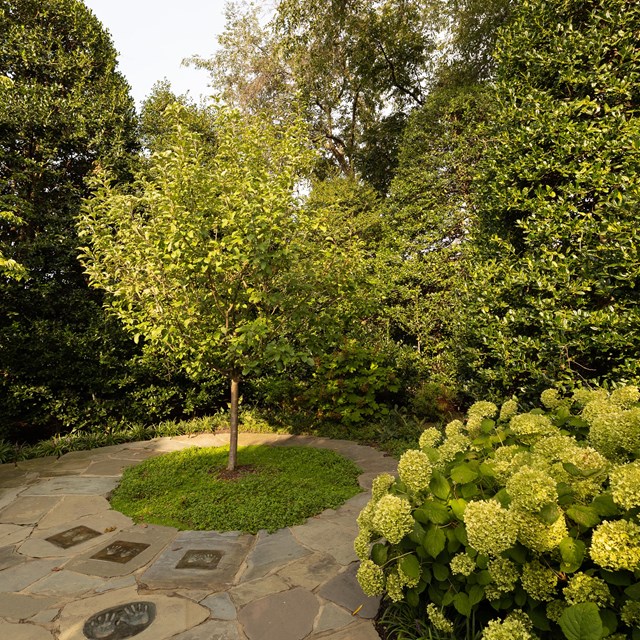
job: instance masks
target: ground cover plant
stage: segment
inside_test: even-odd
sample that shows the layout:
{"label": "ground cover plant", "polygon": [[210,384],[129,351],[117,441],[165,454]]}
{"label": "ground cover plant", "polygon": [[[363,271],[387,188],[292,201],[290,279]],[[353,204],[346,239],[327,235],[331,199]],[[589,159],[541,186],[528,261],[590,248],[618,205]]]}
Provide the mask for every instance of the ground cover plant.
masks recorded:
{"label": "ground cover plant", "polygon": [[112,507],[137,521],[172,526],[182,530],[242,531],[255,534],[262,529],[272,532],[281,528],[298,524],[328,508],[336,508],[361,490],[357,481],[360,470],[356,465],[333,451],[308,447],[249,446],[238,449],[238,464],[234,473],[226,469],[228,447],[206,448],[191,448],[150,459],[125,471],[120,484],[111,496]]}
{"label": "ground cover plant", "polygon": [[[421,632],[410,637],[472,640],[480,635],[485,640],[531,640],[535,638],[581,640],[638,640],[640,633],[640,395],[637,387],[627,386],[611,390],[578,390],[566,397],[551,388],[541,395],[542,408],[520,413],[515,399],[505,402],[500,409],[486,400],[471,405],[465,421],[455,419],[446,426],[444,436],[435,427],[424,430],[418,448],[402,454],[398,467],[399,480],[385,473],[374,481],[371,500],[358,517],[360,531],[354,546],[362,562],[357,577],[368,595],[386,595],[390,601],[412,607]],[[398,609],[406,620],[406,607]]]}

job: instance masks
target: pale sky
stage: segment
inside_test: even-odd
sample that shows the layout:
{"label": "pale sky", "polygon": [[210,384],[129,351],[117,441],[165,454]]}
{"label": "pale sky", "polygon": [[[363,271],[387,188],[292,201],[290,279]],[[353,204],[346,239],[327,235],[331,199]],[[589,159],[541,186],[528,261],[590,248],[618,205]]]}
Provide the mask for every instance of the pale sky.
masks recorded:
{"label": "pale sky", "polygon": [[138,106],[150,92],[156,82],[166,77],[171,83],[175,93],[180,94],[188,92],[197,103],[201,96],[210,95],[207,88],[208,74],[204,71],[180,66],[183,59],[195,54],[209,58],[217,45],[217,36],[224,28],[224,10],[227,0],[84,0],[85,4],[89,7],[110,33],[118,54],[119,68],[131,86],[133,98]]}

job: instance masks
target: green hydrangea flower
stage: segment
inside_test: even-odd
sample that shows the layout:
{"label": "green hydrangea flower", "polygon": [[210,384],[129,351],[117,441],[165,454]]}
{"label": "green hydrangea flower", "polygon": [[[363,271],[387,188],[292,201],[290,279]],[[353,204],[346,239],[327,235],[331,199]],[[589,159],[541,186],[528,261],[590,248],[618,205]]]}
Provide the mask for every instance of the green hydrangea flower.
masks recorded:
{"label": "green hydrangea flower", "polygon": [[636,571],[640,569],[640,526],[627,520],[618,520],[616,521],[604,521],[593,531],[590,550],[590,554],[593,561],[603,568],[615,571],[620,570]]}
{"label": "green hydrangea flower", "polygon": [[512,399],[504,402],[500,410],[499,419],[500,421],[505,422],[509,420],[517,414],[518,408],[518,404],[516,400]]}
{"label": "green hydrangea flower", "polygon": [[482,640],[535,640],[539,637],[532,633],[530,626],[518,618],[508,617],[504,621],[496,620],[491,620],[483,631]]}
{"label": "green hydrangea flower", "polygon": [[398,473],[401,481],[412,491],[416,493],[427,490],[432,476],[432,465],[427,455],[423,452],[419,450],[407,450],[400,458],[398,465]]}
{"label": "green hydrangea flower", "polygon": [[630,385],[616,389],[610,394],[610,401],[614,404],[626,409],[631,407],[640,401],[640,391],[638,387]]}
{"label": "green hydrangea flower", "polygon": [[374,478],[372,485],[372,499],[375,503],[386,494],[395,481],[394,476],[388,473],[384,473]]}
{"label": "green hydrangea flower", "polygon": [[450,421],[445,427],[445,433],[447,437],[451,437],[456,436],[460,434],[464,428],[464,424],[460,420],[456,419],[457,420]]}
{"label": "green hydrangea flower", "polygon": [[557,574],[551,569],[542,565],[539,561],[535,560],[524,564],[521,577],[521,582],[524,589],[532,598],[543,602],[553,600],[557,584],[558,578]]}
{"label": "green hydrangea flower", "polygon": [[365,529],[361,529],[354,540],[354,550],[358,558],[363,561],[369,558],[370,544],[372,537],[372,531]]}
{"label": "green hydrangea flower", "polygon": [[491,576],[492,581],[492,585],[499,598],[503,594],[513,591],[519,578],[518,566],[512,561],[506,558],[498,557],[489,561],[487,568]]}
{"label": "green hydrangea flower", "polygon": [[434,427],[429,427],[423,431],[419,439],[419,445],[420,449],[431,448],[436,446],[442,439],[442,435],[440,431]]}
{"label": "green hydrangea flower", "polygon": [[506,445],[496,449],[490,461],[493,470],[496,476],[497,480],[503,483],[518,469],[522,466],[531,462],[531,454],[518,445]]}
{"label": "green hydrangea flower", "polygon": [[450,569],[453,574],[457,574],[465,576],[465,577],[471,575],[474,571],[476,567],[475,561],[465,553],[460,553],[451,558],[450,563]]}
{"label": "green hydrangea flower", "polygon": [[385,583],[384,571],[372,561],[367,559],[362,561],[356,575],[358,581],[365,595],[370,596],[379,596],[384,593]]}
{"label": "green hydrangea flower", "polygon": [[597,577],[578,572],[572,575],[569,579],[568,585],[563,589],[563,593],[568,604],[573,605],[588,602],[592,602],[596,604],[600,607],[605,607],[613,604],[614,600],[605,581]]}
{"label": "green hydrangea flower", "polygon": [[594,448],[610,460],[623,462],[634,458],[634,452],[640,448],[640,407],[626,410],[617,409],[613,411],[596,415],[590,422],[589,439]]}
{"label": "green hydrangea flower", "polygon": [[435,604],[429,603],[426,608],[428,619],[434,628],[445,633],[453,633],[453,625],[436,606]]}
{"label": "green hydrangea flower", "polygon": [[467,413],[467,417],[476,416],[483,418],[491,418],[496,415],[497,410],[497,406],[493,402],[485,401],[478,401],[473,404],[469,409]]}
{"label": "green hydrangea flower", "polygon": [[556,481],[545,473],[530,467],[523,467],[513,474],[506,484],[506,490],[511,498],[513,507],[527,511],[533,512],[537,512],[545,505],[549,503],[556,503],[558,496],[556,486]]}
{"label": "green hydrangea flower", "polygon": [[534,442],[541,437],[557,434],[559,431],[552,423],[549,416],[529,413],[515,415],[509,422],[509,426],[514,433],[522,440],[528,442]]}
{"label": "green hydrangea flower", "polygon": [[540,397],[542,404],[547,408],[553,410],[561,404],[561,400],[557,389],[548,389],[543,391]]}
{"label": "green hydrangea flower", "polygon": [[572,400],[576,405],[584,407],[590,402],[599,401],[606,401],[608,398],[608,394],[606,390],[600,389],[595,390],[587,389],[578,389],[573,392]]}
{"label": "green hydrangea flower", "polygon": [[471,546],[483,555],[496,556],[511,547],[515,543],[517,535],[517,526],[510,512],[504,508],[495,500],[471,501],[466,507],[463,517],[469,542]]}
{"label": "green hydrangea flower", "polygon": [[610,474],[610,485],[614,501],[624,509],[631,509],[640,506],[640,459],[633,462],[619,467],[613,470]]}
{"label": "green hydrangea flower", "polygon": [[547,617],[552,621],[558,623],[562,615],[569,605],[565,601],[561,600],[553,600],[547,604],[546,611]]}
{"label": "green hydrangea flower", "polygon": [[401,602],[404,598],[403,583],[397,571],[393,571],[387,575],[386,582],[386,589],[388,597],[394,602]]}
{"label": "green hydrangea flower", "polygon": [[418,584],[420,580],[419,575],[416,579],[409,576],[403,571],[401,566],[398,564],[398,576],[403,587],[413,588]]}
{"label": "green hydrangea flower", "polygon": [[356,520],[358,525],[361,530],[373,530],[373,517],[375,510],[376,500],[371,499],[365,506],[358,515]]}
{"label": "green hydrangea flower", "polygon": [[412,511],[411,504],[406,500],[397,496],[387,494],[380,499],[376,505],[372,519],[372,529],[384,537],[392,544],[396,544],[400,542],[402,538],[413,530],[414,521],[412,515]]}
{"label": "green hydrangea flower", "polygon": [[627,601],[623,606],[621,610],[621,619],[626,625],[632,628],[636,628],[640,627],[640,602],[636,601]]}
{"label": "green hydrangea flower", "polygon": [[452,461],[458,453],[464,452],[468,450],[471,444],[469,438],[465,435],[461,433],[456,435],[448,436],[444,442],[438,448],[439,458],[438,462],[434,465],[437,469],[442,470],[445,468],[447,463]]}
{"label": "green hydrangea flower", "polygon": [[514,510],[512,515],[517,527],[517,537],[519,542],[528,548],[536,552],[541,553],[549,552],[557,548],[562,540],[568,535],[568,532],[564,515],[559,511],[559,518],[551,525],[547,525],[541,522],[533,515],[527,512],[518,510]]}

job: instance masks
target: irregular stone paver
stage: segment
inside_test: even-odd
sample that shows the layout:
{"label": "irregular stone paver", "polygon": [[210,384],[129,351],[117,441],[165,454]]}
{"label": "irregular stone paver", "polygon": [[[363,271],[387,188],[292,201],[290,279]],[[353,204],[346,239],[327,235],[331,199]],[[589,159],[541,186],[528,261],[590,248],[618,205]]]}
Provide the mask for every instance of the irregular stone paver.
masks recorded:
{"label": "irregular stone paver", "polygon": [[6,524],[0,524],[0,547],[3,547],[11,545],[18,544],[27,538],[33,530],[33,526]]}
{"label": "irregular stone paver", "polygon": [[22,590],[37,581],[50,574],[53,569],[58,567],[60,563],[59,559],[45,559],[29,561],[17,566],[0,571],[0,589],[9,592],[17,592]]}
{"label": "irregular stone paver", "polygon": [[98,461],[90,464],[84,472],[83,475],[90,476],[114,476],[119,477],[125,468],[135,465],[135,461],[118,458],[109,458],[104,460]]}
{"label": "irregular stone paver", "polygon": [[362,618],[374,618],[379,608],[380,598],[376,597],[368,597],[362,591],[356,578],[356,574],[358,563],[354,563],[337,576],[326,583],[318,590],[318,594],[324,598],[333,602],[353,612],[362,607],[358,612],[358,616]]}
{"label": "irregular stone paver", "polygon": [[332,603],[328,603],[323,606],[314,628],[314,632],[318,633],[330,630],[336,630],[341,629],[357,621],[357,618],[343,608]]}
{"label": "irregular stone paver", "polygon": [[233,622],[227,622],[216,620],[212,620],[204,623],[190,630],[173,637],[172,640],[243,640],[243,636],[240,635],[237,624]]}
{"label": "irregular stone paver", "polygon": [[295,588],[284,592],[272,595],[249,603],[240,611],[238,617],[249,640],[301,640],[312,631],[313,622],[319,610],[319,602],[313,594],[301,588]]}
{"label": "irregular stone paver", "polygon": [[241,607],[252,601],[259,599],[271,594],[284,591],[289,589],[289,584],[277,575],[273,575],[250,582],[242,584],[229,590],[228,592],[236,606]]}
{"label": "irregular stone paver", "polygon": [[117,484],[119,479],[114,477],[56,477],[43,480],[29,487],[22,495],[27,496],[52,496],[75,495],[97,495],[104,496],[111,492]]}
{"label": "irregular stone paver", "polygon": [[355,625],[349,625],[346,629],[339,631],[330,631],[325,633],[315,634],[308,637],[308,640],[319,640],[323,639],[338,640],[380,640],[380,637],[371,623],[363,621]]}
{"label": "irregular stone paver", "polygon": [[230,621],[237,619],[237,612],[235,606],[227,593],[217,593],[209,596],[200,601],[200,604],[207,607],[211,613],[211,617],[220,620]]}
{"label": "irregular stone paver", "polygon": [[[151,588],[166,588],[175,587],[193,589],[206,587],[211,591],[220,590],[232,584],[254,540],[253,536],[245,535],[235,537],[214,532],[200,531],[179,532],[172,543],[141,577],[141,581]],[[208,554],[218,561],[214,568],[191,568],[187,562],[186,566],[178,567],[186,554],[190,552],[200,552],[206,562]],[[197,560],[192,553],[191,558]]]}
{"label": "irregular stone paver", "polygon": [[102,579],[96,577],[84,575],[73,571],[63,570],[58,572],[54,572],[28,587],[27,591],[34,594],[38,594],[56,596],[70,596],[77,597],[98,587],[103,583]]}
{"label": "irregular stone paver", "polygon": [[0,465],[0,487],[5,488],[14,488],[18,487],[22,488],[38,478],[38,473],[21,470],[13,464],[8,463]]}
{"label": "irregular stone paver", "polygon": [[[118,532],[102,542],[102,544],[94,547],[89,551],[69,563],[67,568],[81,573],[108,578],[128,575],[147,564],[175,537],[176,529],[168,527],[163,527],[152,525],[140,526]],[[91,557],[122,542],[137,545],[149,545],[128,561],[123,563],[94,558]]]}
{"label": "irregular stone paver", "polygon": [[33,616],[29,618],[29,621],[38,624],[46,624],[52,622],[56,618],[60,611],[57,607],[53,609],[48,609],[44,610]]}
{"label": "irregular stone paver", "polygon": [[22,564],[27,561],[27,558],[17,553],[14,546],[0,547],[0,571]]}
{"label": "irregular stone paver", "polygon": [[276,573],[283,578],[293,586],[299,586],[310,590],[314,590],[321,584],[325,582],[339,573],[342,567],[334,558],[326,554],[316,553],[289,564]]}
{"label": "irregular stone paver", "polygon": [[24,489],[24,487],[20,486],[18,487],[8,488],[0,487],[0,511],[13,502],[16,498]]}
{"label": "irregular stone paver", "polygon": [[[347,565],[355,561],[357,557],[353,548],[353,540],[355,535],[351,529],[347,529],[329,521],[315,517],[310,519],[303,525],[292,527],[291,531],[296,539],[306,547],[319,551],[323,551],[331,555],[342,565]],[[330,544],[326,544],[328,540],[332,540]]]}
{"label": "irregular stone paver", "polygon": [[95,596],[69,603],[63,608],[57,623],[59,630],[59,640],[87,640],[82,631],[85,621],[93,615],[99,612],[116,606],[143,601],[152,602],[156,605],[156,617],[149,627],[135,636],[137,640],[167,640],[180,633],[198,625],[208,618],[209,610],[197,604],[183,598],[173,598],[154,593],[142,595],[138,595],[137,590],[133,587]]}
{"label": "irregular stone paver", "polygon": [[101,585],[95,588],[94,590],[96,594],[104,593],[111,590],[121,589],[126,587],[135,586],[137,583],[135,577],[132,575],[104,580],[101,581]]}
{"label": "irregular stone paver", "polygon": [[88,515],[91,515],[110,510],[110,504],[106,499],[100,496],[74,495],[72,496],[64,496],[58,503],[55,509],[43,517],[38,523],[38,529],[49,529],[69,525],[65,528],[71,528],[71,523],[78,519]]}
{"label": "irregular stone paver", "polygon": [[265,576],[273,569],[287,564],[292,561],[310,554],[308,549],[297,543],[289,529],[281,529],[273,534],[269,534],[263,531],[259,533],[255,545],[247,558],[247,567],[242,576],[242,580],[246,581]]}
{"label": "irregular stone paver", "polygon": [[56,498],[48,497],[24,497],[20,496],[0,512],[0,522],[7,524],[35,524],[47,513],[57,505],[58,501]]}
{"label": "irregular stone paver", "polygon": [[37,614],[48,609],[58,602],[58,598],[12,593],[0,593],[0,617],[4,618],[11,621],[17,621],[31,618]]}
{"label": "irregular stone paver", "polygon": [[42,627],[34,624],[16,624],[7,622],[0,620],[0,637],[15,640],[53,640],[51,633]]}

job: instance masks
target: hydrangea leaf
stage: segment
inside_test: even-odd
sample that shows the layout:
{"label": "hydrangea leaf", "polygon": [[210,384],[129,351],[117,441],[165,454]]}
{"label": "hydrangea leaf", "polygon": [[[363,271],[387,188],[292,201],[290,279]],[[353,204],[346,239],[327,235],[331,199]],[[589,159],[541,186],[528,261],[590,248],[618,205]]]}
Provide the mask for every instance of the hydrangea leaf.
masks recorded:
{"label": "hydrangea leaf", "polygon": [[613,634],[616,630],[618,626],[618,619],[616,615],[612,610],[608,609],[604,609],[599,612],[605,631],[604,635],[607,636]]}
{"label": "hydrangea leaf", "polygon": [[443,564],[438,563],[434,563],[432,567],[434,577],[439,581],[445,581],[449,576],[449,570],[447,566]]}
{"label": "hydrangea leaf", "polygon": [[445,500],[449,497],[451,490],[449,483],[445,477],[441,473],[433,471],[432,478],[429,487],[434,496],[440,499]]}
{"label": "hydrangea leaf", "polygon": [[480,572],[479,572],[477,576],[477,580],[479,585],[485,586],[491,583],[492,581],[492,577],[489,571],[488,570],[484,570]]}
{"label": "hydrangea leaf", "polygon": [[436,524],[447,524],[451,519],[451,515],[446,506],[431,500],[426,500],[421,507],[421,511],[425,513],[430,521]]}
{"label": "hydrangea leaf", "polygon": [[619,507],[615,503],[611,494],[609,493],[605,493],[595,497],[592,502],[591,505],[598,515],[602,517],[608,517],[618,515],[620,511]]}
{"label": "hydrangea leaf", "polygon": [[640,582],[638,582],[633,585],[629,587],[624,590],[625,593],[631,600],[640,601]]}
{"label": "hydrangea leaf", "polygon": [[388,552],[388,546],[381,543],[377,543],[373,545],[371,552],[371,559],[376,565],[381,566],[385,564],[387,560]]}
{"label": "hydrangea leaf", "polygon": [[462,592],[455,595],[453,602],[455,608],[462,616],[468,617],[471,613],[471,606],[470,600],[468,594]]}
{"label": "hydrangea leaf", "polygon": [[473,481],[478,478],[478,473],[471,468],[468,464],[464,463],[455,467],[451,470],[450,475],[453,481],[458,484],[465,484],[469,483]]}
{"label": "hydrangea leaf", "polygon": [[554,503],[548,503],[537,513],[539,519],[549,526],[556,522],[562,512],[558,508],[558,506]]}
{"label": "hydrangea leaf", "polygon": [[631,584],[631,579],[627,573],[620,571],[612,571],[600,570],[600,576],[608,583],[615,586],[627,586]]}
{"label": "hydrangea leaf", "polygon": [[405,599],[408,604],[413,607],[418,607],[420,598],[419,599],[419,595],[415,589],[408,589],[405,593]]}
{"label": "hydrangea leaf", "polygon": [[470,586],[468,593],[469,597],[469,602],[472,607],[479,603],[484,599],[484,588],[477,584]]}
{"label": "hydrangea leaf", "polygon": [[585,545],[581,540],[577,540],[570,537],[566,537],[559,543],[559,548],[562,558],[562,562],[560,566],[561,570],[567,573],[575,572],[581,565],[585,554]]}
{"label": "hydrangea leaf", "polygon": [[403,573],[410,578],[416,580],[420,578],[421,572],[420,562],[416,556],[411,554],[412,555],[407,555],[401,558],[399,562],[399,566]]}
{"label": "hydrangea leaf", "polygon": [[569,640],[600,640],[603,636],[604,629],[597,605],[590,602],[569,606],[563,613],[559,621],[560,626],[565,636]]}
{"label": "hydrangea leaf", "polygon": [[594,508],[580,505],[576,505],[567,509],[566,513],[568,517],[578,524],[586,528],[592,528],[600,523],[600,518]]}
{"label": "hydrangea leaf", "polygon": [[444,549],[446,544],[446,537],[443,531],[436,526],[432,525],[427,531],[423,539],[422,544],[423,548],[435,559]]}
{"label": "hydrangea leaf", "polygon": [[467,501],[461,498],[457,498],[449,501],[449,505],[453,513],[458,520],[462,521],[463,519],[465,509],[467,505]]}

